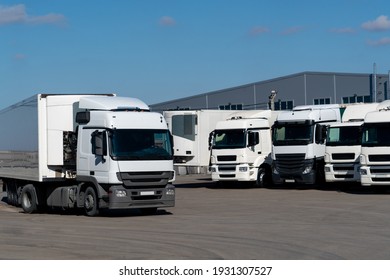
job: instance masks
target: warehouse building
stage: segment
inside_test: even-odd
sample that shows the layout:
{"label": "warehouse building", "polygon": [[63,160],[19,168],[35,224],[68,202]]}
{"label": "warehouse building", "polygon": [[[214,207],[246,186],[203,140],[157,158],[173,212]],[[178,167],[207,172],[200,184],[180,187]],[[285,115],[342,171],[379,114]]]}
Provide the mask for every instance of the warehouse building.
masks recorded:
{"label": "warehouse building", "polygon": [[276,110],[282,110],[291,109],[295,106],[301,105],[322,104],[343,103],[370,102],[379,102],[390,98],[389,93],[389,74],[367,74],[345,73],[315,72],[303,72],[295,74],[221,90],[210,92],[151,105],[150,106],[153,111],[182,110],[214,109],[227,110],[239,110],[266,109],[272,107]]}

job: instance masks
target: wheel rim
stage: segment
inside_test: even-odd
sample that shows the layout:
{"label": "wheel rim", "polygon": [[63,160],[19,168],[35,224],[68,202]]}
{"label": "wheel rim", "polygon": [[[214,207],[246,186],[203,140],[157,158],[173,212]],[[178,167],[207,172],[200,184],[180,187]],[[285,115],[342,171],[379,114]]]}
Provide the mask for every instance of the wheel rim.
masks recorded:
{"label": "wheel rim", "polygon": [[85,203],[85,209],[89,211],[92,210],[93,210],[95,203],[94,198],[92,194],[87,194],[89,195],[86,195],[85,201],[84,205]]}
{"label": "wheel rim", "polygon": [[32,204],[31,201],[31,195],[27,192],[26,192],[23,197],[23,203],[26,208],[30,208]]}

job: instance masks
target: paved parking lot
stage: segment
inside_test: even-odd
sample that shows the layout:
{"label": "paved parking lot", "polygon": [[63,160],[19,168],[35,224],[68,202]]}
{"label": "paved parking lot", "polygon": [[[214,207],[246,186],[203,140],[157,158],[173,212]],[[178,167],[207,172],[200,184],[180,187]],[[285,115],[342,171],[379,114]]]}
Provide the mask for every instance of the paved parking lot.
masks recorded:
{"label": "paved parking lot", "polygon": [[77,213],[57,212],[38,214],[23,214],[20,209],[6,204],[5,192],[1,194],[0,211],[0,259],[188,259],[265,259],[282,260],[295,259],[301,260],[310,259],[390,259],[390,195],[386,192],[377,192],[357,186],[340,187],[335,185],[321,189],[310,187],[291,186],[258,189],[244,184],[217,186],[206,176],[186,175],[177,177],[176,207],[172,208],[160,209],[155,216],[142,216],[137,211],[115,212],[92,218]]}

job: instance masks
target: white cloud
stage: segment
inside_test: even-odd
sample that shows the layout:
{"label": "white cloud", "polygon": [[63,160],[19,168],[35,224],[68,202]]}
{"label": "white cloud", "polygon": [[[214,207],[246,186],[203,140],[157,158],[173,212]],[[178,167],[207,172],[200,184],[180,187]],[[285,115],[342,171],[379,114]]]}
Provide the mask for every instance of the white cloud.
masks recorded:
{"label": "white cloud", "polygon": [[266,27],[259,26],[252,28],[250,32],[250,33],[252,36],[256,36],[261,34],[269,32],[269,29]]}
{"label": "white cloud", "polygon": [[14,55],[14,59],[17,60],[25,60],[27,58],[25,54],[19,53],[18,53]]}
{"label": "white cloud", "polygon": [[20,4],[19,5],[9,6],[0,6],[0,25],[15,24],[19,23],[30,24],[65,24],[65,17],[60,14],[53,14],[53,13],[45,15],[39,16],[32,16],[27,14],[25,6],[26,5]]}
{"label": "white cloud", "polygon": [[160,18],[159,23],[160,25],[165,26],[172,26],[176,25],[176,23],[175,19],[169,16],[164,16]]}
{"label": "white cloud", "polygon": [[368,43],[369,45],[374,46],[379,46],[390,45],[390,37],[386,37],[382,38],[378,40],[369,40]]}
{"label": "white cloud", "polygon": [[380,16],[372,21],[368,21],[362,24],[362,28],[369,31],[379,31],[390,30],[390,21],[387,16],[383,15]]}
{"label": "white cloud", "polygon": [[288,28],[281,32],[282,35],[289,35],[301,32],[304,28],[303,26],[295,26]]}

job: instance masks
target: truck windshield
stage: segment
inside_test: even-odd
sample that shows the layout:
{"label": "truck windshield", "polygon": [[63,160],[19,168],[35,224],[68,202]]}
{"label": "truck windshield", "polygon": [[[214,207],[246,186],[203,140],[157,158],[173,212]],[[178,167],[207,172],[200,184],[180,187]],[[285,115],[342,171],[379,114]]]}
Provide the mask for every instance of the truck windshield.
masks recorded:
{"label": "truck windshield", "polygon": [[344,146],[349,145],[347,146],[356,145],[361,145],[361,127],[359,126],[345,126],[343,127],[329,127],[328,130],[326,142],[327,147],[328,146]]}
{"label": "truck windshield", "polygon": [[362,146],[370,147],[371,146],[390,146],[390,124],[388,123],[369,123],[363,125],[362,140]]}
{"label": "truck windshield", "polygon": [[116,160],[169,160],[173,158],[170,137],[168,130],[131,129],[117,129],[111,131],[110,135],[111,151],[111,157]]}
{"label": "truck windshield", "polygon": [[313,142],[313,131],[314,125],[303,123],[299,124],[293,123],[279,123],[273,127],[273,143],[275,146],[296,145],[306,145]]}
{"label": "truck windshield", "polygon": [[232,129],[228,130],[216,130],[214,136],[213,149],[226,149],[243,148],[246,146],[246,142],[245,131],[244,129]]}

